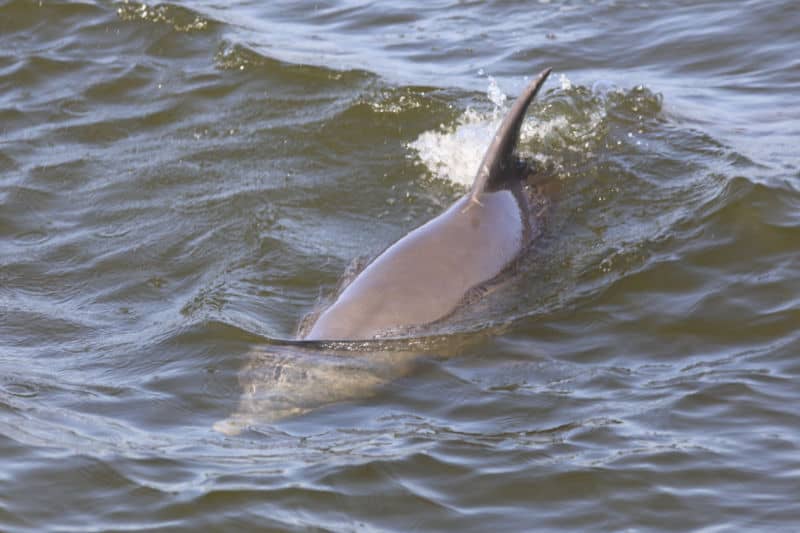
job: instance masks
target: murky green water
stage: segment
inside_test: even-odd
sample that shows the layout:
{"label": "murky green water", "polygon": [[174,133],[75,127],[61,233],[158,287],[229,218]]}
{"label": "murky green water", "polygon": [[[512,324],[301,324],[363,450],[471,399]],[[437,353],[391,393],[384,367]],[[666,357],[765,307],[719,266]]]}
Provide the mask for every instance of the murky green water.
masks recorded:
{"label": "murky green water", "polygon": [[[444,530],[715,531],[792,530],[800,521],[800,159],[797,148],[800,135],[800,9],[795,1],[723,2],[397,2],[367,6],[346,0],[322,2],[137,4],[139,3],[0,1],[0,531],[198,530],[383,531]],[[547,65],[556,69],[524,126],[521,149],[555,169],[559,184],[544,233],[514,279],[428,334],[396,345],[293,346],[287,343],[305,314],[332,292],[353,258],[372,255],[450,205],[465,189],[500,117],[527,80]],[[258,417],[238,436],[221,435],[210,428],[236,410],[248,377],[274,377],[252,354],[276,354],[335,374],[346,389],[362,384],[358,368],[384,364],[384,385],[280,422]],[[299,380],[286,394],[314,396],[324,385]]]}

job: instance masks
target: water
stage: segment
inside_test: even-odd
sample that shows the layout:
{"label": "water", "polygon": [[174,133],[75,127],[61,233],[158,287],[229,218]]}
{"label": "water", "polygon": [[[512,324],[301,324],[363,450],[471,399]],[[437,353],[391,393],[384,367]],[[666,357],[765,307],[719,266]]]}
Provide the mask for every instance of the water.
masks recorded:
{"label": "water", "polygon": [[[370,5],[352,1],[158,4],[3,0],[0,11],[0,531],[192,530],[389,531],[430,530],[791,530],[800,522],[800,336],[800,262],[800,159],[797,155],[800,19],[797,2],[569,2],[398,2]],[[333,290],[353,258],[374,254],[454,201],[465,189],[500,117],[529,78],[548,65],[556,69],[524,126],[521,150],[553,168],[560,184],[546,230],[516,279],[428,336],[400,346],[414,364],[376,390],[282,421],[256,423],[236,437],[210,429],[237,408],[241,375],[255,352],[284,351],[302,317]],[[346,357],[371,364],[371,348],[354,344]]]}

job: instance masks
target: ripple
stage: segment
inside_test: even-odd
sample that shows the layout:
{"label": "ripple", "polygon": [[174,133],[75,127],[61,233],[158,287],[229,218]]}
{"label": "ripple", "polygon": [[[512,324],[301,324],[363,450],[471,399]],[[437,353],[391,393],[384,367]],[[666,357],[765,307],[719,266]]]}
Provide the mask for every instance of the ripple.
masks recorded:
{"label": "ripple", "polygon": [[[394,2],[392,6],[331,2],[262,3],[38,2],[10,0],[0,4],[0,460],[0,478],[15,489],[4,492],[0,521],[2,530],[234,529],[423,530],[504,528],[596,531],[648,529],[782,530],[798,524],[797,481],[798,210],[796,13],[786,1],[709,6],[607,2]],[[498,121],[529,76],[547,64],[558,71],[525,122],[521,147],[559,180],[546,229],[513,281],[427,337],[358,343],[299,343],[289,339],[301,319],[357,256],[369,256],[447,206],[464,188]],[[377,390],[293,418],[258,422],[235,438],[216,433],[211,426],[237,408],[242,370],[265,397],[288,391],[313,400],[331,392],[312,380],[279,381],[303,370],[338,377],[346,394],[379,380]],[[410,354],[415,363],[400,375],[381,374],[378,355]]]}
{"label": "ripple", "polygon": [[125,0],[117,9],[117,13],[122,20],[131,21],[135,20],[171,26],[175,31],[188,33],[208,30],[211,25],[211,21],[190,10],[180,6],[167,4],[159,4],[153,5]]}
{"label": "ripple", "polygon": [[38,390],[34,385],[26,383],[5,382],[0,387],[10,395],[22,398],[35,398],[38,394]]}
{"label": "ripple", "polygon": [[15,236],[15,240],[21,245],[28,246],[40,244],[46,242],[49,238],[48,232],[42,231],[33,230],[23,233],[19,234]]}

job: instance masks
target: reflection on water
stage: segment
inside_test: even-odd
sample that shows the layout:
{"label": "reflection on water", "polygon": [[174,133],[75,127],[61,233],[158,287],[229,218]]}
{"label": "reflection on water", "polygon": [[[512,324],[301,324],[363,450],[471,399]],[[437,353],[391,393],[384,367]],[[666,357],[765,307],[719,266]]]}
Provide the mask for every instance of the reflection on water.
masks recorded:
{"label": "reflection on water", "polygon": [[248,356],[248,360],[240,375],[242,394],[236,411],[228,418],[214,424],[214,430],[230,435],[236,435],[244,428],[258,424],[264,424],[303,414],[315,408],[336,402],[367,398],[373,395],[380,386],[407,374],[419,354],[408,351],[367,351],[363,352],[323,350],[298,344],[286,347],[271,346],[263,349],[254,349]]}

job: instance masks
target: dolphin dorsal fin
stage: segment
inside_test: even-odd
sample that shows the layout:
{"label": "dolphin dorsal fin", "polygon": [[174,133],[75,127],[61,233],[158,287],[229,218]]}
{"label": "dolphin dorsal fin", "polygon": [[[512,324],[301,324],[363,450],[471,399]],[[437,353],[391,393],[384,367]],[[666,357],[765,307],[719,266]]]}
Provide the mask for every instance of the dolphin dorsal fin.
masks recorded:
{"label": "dolphin dorsal fin", "polygon": [[514,151],[519,137],[520,129],[528,107],[551,72],[552,68],[547,68],[541,72],[535,80],[531,82],[515,101],[511,109],[502,122],[483,158],[472,186],[470,194],[471,203],[480,204],[480,196],[489,184],[496,182],[502,178],[504,170],[510,168]]}

